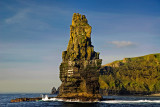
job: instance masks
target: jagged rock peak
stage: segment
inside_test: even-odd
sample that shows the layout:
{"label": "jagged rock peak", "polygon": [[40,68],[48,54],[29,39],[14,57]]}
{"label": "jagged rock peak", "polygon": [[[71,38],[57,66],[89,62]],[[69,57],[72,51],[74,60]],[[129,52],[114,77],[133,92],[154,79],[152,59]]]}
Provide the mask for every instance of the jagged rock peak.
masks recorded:
{"label": "jagged rock peak", "polygon": [[85,15],[82,15],[78,13],[74,13],[72,19],[72,26],[75,26],[81,24],[81,25],[88,24],[88,22]]}
{"label": "jagged rock peak", "polygon": [[70,25],[70,39],[68,44],[67,49],[66,51],[63,51],[62,55],[63,61],[67,61],[80,60],[86,60],[99,59],[99,53],[98,53],[94,51],[94,47],[91,42],[91,29],[92,29],[90,25],[89,25],[87,20],[85,16],[86,15],[82,15],[78,13],[74,13],[73,16],[72,21],[72,25]]}

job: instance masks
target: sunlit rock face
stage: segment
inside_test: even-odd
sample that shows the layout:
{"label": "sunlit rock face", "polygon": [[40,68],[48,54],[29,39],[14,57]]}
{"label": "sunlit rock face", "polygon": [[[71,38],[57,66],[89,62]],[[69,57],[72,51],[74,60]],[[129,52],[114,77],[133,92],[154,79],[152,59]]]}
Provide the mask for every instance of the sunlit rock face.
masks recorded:
{"label": "sunlit rock face", "polygon": [[82,100],[99,100],[102,98],[99,94],[99,84],[98,82],[99,78],[99,74],[98,69],[101,67],[102,59],[99,59],[99,53],[94,51],[94,47],[91,42],[91,27],[88,23],[88,21],[85,16],[74,12],[72,20],[72,25],[70,25],[70,39],[67,48],[67,50],[62,52],[62,58],[63,60],[60,66],[60,79],[62,82],[60,89],[59,95],[57,97],[65,98],[69,98],[73,99],[74,98]]}

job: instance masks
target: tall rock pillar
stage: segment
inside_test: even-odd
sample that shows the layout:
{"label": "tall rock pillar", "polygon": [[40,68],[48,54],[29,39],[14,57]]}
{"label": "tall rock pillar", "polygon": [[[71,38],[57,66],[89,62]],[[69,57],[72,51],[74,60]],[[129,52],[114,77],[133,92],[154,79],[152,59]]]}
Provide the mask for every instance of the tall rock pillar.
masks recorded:
{"label": "tall rock pillar", "polygon": [[60,89],[59,95],[56,97],[69,99],[76,99],[83,100],[88,101],[86,100],[92,101],[101,99],[101,97],[99,93],[99,81],[98,83],[99,78],[99,74],[98,69],[101,67],[102,59],[99,59],[99,53],[94,51],[94,47],[91,42],[91,27],[88,23],[88,21],[85,16],[74,12],[72,20],[72,25],[70,25],[70,39],[67,48],[67,50],[62,52],[62,58],[63,60],[60,66],[60,79],[62,82]]}

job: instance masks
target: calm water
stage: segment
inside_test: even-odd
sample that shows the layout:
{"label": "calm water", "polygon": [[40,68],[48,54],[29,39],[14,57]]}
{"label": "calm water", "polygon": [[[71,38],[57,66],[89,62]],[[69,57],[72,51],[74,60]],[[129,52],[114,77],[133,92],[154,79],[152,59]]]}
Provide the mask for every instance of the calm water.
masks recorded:
{"label": "calm water", "polygon": [[113,101],[106,101],[91,103],[70,102],[56,101],[42,101],[26,102],[10,103],[10,101],[11,99],[27,97],[31,98],[32,97],[39,97],[43,94],[0,94],[0,107],[138,107],[160,107],[160,97],[146,97],[128,96],[103,96],[106,98],[115,98],[115,100]]}

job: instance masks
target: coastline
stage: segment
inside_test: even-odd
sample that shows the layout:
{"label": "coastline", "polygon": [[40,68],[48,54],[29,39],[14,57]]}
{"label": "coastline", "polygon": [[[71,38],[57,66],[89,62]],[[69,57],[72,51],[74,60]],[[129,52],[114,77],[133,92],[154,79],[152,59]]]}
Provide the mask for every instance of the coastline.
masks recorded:
{"label": "coastline", "polygon": [[[115,100],[117,99],[111,98],[104,98],[107,96],[103,96],[103,98],[98,100],[96,99],[92,99],[88,100],[90,99],[86,100],[85,98],[85,100],[82,98],[77,99],[79,98],[64,98],[52,97],[48,97],[48,99],[56,98],[61,100],[64,101],[80,101],[85,102],[83,101],[88,102],[86,101],[90,102],[99,101],[104,101]],[[19,98],[11,99],[10,102],[13,103],[18,102],[33,101],[40,101],[43,99],[40,97],[36,97],[30,98],[27,97],[23,98]],[[130,97],[128,96],[132,97],[130,96],[135,97],[160,97],[160,93],[155,93],[157,94],[145,95],[107,95],[111,97],[112,96],[117,96],[118,97],[123,96],[127,96]]]}
{"label": "coastline", "polygon": [[[8,95],[1,95],[1,98],[3,98],[0,103],[0,104],[2,107],[13,106],[22,106],[26,107],[30,106],[31,107],[35,106],[42,107],[45,105],[46,106],[50,106],[55,107],[53,106],[57,105],[65,107],[71,107],[69,106],[78,107],[76,106],[83,107],[94,107],[92,106],[99,107],[106,107],[110,106],[117,107],[131,106],[135,107],[140,106],[144,107],[145,104],[145,107],[152,107],[150,106],[155,105],[160,106],[160,97],[140,96],[104,96],[104,99],[107,98],[107,100],[102,101],[98,101],[90,102],[92,101],[85,102],[87,101],[69,100],[63,100],[65,101],[56,98],[52,98],[48,97],[48,99],[44,100],[31,101],[17,102],[10,102],[11,99],[18,98],[22,97],[21,94],[17,94],[16,96]],[[33,94],[29,96],[27,94],[23,97],[29,98],[28,97],[32,98],[36,98],[37,96],[37,94]]]}

